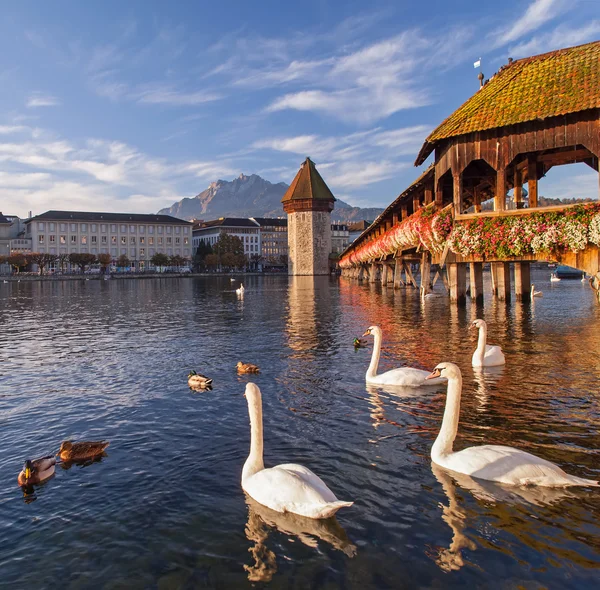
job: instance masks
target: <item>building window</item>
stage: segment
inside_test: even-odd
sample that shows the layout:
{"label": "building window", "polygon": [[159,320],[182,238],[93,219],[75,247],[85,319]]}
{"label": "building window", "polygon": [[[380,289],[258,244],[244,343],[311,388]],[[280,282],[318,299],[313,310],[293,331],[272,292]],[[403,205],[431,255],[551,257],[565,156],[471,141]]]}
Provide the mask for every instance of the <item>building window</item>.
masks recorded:
{"label": "building window", "polygon": [[97,224],[91,224],[91,232],[96,232],[97,230]]}
{"label": "building window", "polygon": [[77,230],[77,224],[73,223],[71,223],[70,226],[70,231],[72,232],[76,232]]}
{"label": "building window", "polygon": [[145,242],[145,237],[140,237],[139,240],[140,240],[140,244],[144,244]]}
{"label": "building window", "polygon": [[149,234],[153,234],[154,232],[154,226],[149,226],[148,228],[148,232]]}
{"label": "building window", "polygon": [[56,236],[54,235],[50,235],[49,238],[49,242],[53,244],[56,240]]}
{"label": "building window", "polygon": [[102,237],[101,235],[101,243],[103,244],[107,244],[107,236],[103,235]]}
{"label": "building window", "polygon": [[125,225],[121,225],[120,228],[120,232],[122,233],[126,233],[127,229],[127,226]]}
{"label": "building window", "polygon": [[49,223],[49,231],[54,232],[55,230],[55,223]]}
{"label": "building window", "polygon": [[117,229],[117,225],[115,224],[111,224],[111,231],[112,233],[116,233]]}
{"label": "building window", "polygon": [[162,245],[163,243],[163,239],[162,237],[158,237],[158,245]]}
{"label": "building window", "polygon": [[81,223],[81,231],[87,231],[87,224],[83,223],[82,225]]}
{"label": "building window", "polygon": [[38,238],[38,243],[40,244],[44,244],[44,235],[39,235]]}
{"label": "building window", "polygon": [[163,232],[163,228],[162,226],[158,226],[157,231],[157,233],[162,234]]}
{"label": "building window", "polygon": [[97,242],[97,236],[91,236],[91,242],[92,244],[96,244]]}
{"label": "building window", "polygon": [[180,237],[176,237],[175,240],[175,244],[179,245],[180,243]]}
{"label": "building window", "polygon": [[77,243],[77,236],[73,235],[71,236],[70,237],[70,242],[72,245]]}
{"label": "building window", "polygon": [[145,250],[144,248],[140,248],[139,253],[141,257],[145,256]]}
{"label": "building window", "polygon": [[189,232],[189,227],[185,226],[187,227],[184,227],[183,231],[184,235],[187,235]]}
{"label": "building window", "polygon": [[149,245],[153,245],[154,243],[154,239],[153,237],[149,237],[148,239],[148,243]]}
{"label": "building window", "polygon": [[184,237],[184,245],[188,245],[189,243],[189,239],[188,237]]}
{"label": "building window", "polygon": [[144,233],[145,231],[145,226],[139,226],[139,233]]}
{"label": "building window", "polygon": [[132,236],[130,239],[130,243],[131,245],[135,245],[136,244],[136,240],[135,236]]}
{"label": "building window", "polygon": [[171,226],[167,226],[166,228],[166,232],[167,234],[171,234],[172,232],[172,228]]}
{"label": "building window", "polygon": [[121,243],[122,245],[126,245],[127,241],[126,243],[126,238],[125,236],[121,236]]}
{"label": "building window", "polygon": [[60,244],[62,245],[66,244],[66,235],[60,235],[59,240]]}
{"label": "building window", "polygon": [[39,231],[43,231],[44,229],[44,222],[38,222],[38,229]]}
{"label": "building window", "polygon": [[111,248],[111,256],[113,256],[113,257],[117,255],[117,248]]}
{"label": "building window", "polygon": [[102,233],[106,233],[107,227],[107,225],[105,224],[101,224],[101,231]]}
{"label": "building window", "polygon": [[181,229],[178,225],[175,229],[175,233],[178,234],[180,234],[181,230]]}
{"label": "building window", "polygon": [[63,223],[61,223],[60,226],[60,230],[61,232],[65,232],[67,227],[67,224]]}
{"label": "building window", "polygon": [[111,244],[112,244],[116,245],[117,243],[117,236],[113,236],[115,235],[111,236]]}
{"label": "building window", "polygon": [[172,243],[172,237],[167,237],[166,240],[167,245],[173,244]]}
{"label": "building window", "polygon": [[81,237],[81,244],[87,244],[87,236],[83,235]]}
{"label": "building window", "polygon": [[130,233],[135,233],[136,229],[134,225],[130,225],[129,228]]}

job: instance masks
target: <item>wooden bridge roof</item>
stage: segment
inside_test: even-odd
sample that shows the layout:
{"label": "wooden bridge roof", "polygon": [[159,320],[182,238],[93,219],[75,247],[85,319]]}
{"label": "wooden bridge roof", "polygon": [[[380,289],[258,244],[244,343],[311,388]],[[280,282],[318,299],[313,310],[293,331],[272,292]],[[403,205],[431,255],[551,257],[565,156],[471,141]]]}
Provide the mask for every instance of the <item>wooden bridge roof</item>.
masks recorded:
{"label": "wooden bridge roof", "polygon": [[323,179],[317,170],[314,163],[309,157],[302,164],[297,174],[282,199],[283,203],[294,200],[324,200],[334,202],[336,199]]}
{"label": "wooden bridge roof", "polygon": [[583,45],[554,51],[518,60],[504,66],[474,95],[435,129],[426,139],[415,162],[417,166],[423,163],[439,142],[445,139],[480,131],[593,109],[600,108],[600,40]]}

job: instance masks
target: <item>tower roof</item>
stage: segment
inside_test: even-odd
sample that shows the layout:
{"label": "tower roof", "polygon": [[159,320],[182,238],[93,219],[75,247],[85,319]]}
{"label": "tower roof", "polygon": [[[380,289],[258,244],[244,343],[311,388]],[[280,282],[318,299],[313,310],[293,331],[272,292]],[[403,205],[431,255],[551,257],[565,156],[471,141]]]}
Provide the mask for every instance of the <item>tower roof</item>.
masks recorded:
{"label": "tower roof", "polygon": [[288,203],[291,201],[304,200],[328,201],[332,203],[336,200],[329,188],[317,170],[314,163],[307,157],[301,166],[297,174],[282,199],[282,203]]}

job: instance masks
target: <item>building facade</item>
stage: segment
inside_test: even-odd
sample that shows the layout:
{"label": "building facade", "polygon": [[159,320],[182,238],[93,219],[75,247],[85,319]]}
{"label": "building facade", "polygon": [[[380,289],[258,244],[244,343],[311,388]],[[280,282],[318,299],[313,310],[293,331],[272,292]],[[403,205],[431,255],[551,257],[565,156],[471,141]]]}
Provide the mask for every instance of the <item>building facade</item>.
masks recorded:
{"label": "building facade", "polygon": [[318,172],[310,158],[306,159],[282,199],[283,207],[288,216],[288,274],[293,275],[328,275],[330,271],[329,264],[329,256],[331,252],[331,212],[334,208],[335,198]]}
{"label": "building facade", "polygon": [[341,254],[346,248],[349,244],[349,230],[346,224],[335,223],[331,225],[331,238],[332,248],[331,252],[337,254]]}
{"label": "building facade", "polygon": [[49,211],[25,221],[25,239],[30,239],[32,251],[59,255],[73,253],[110,254],[114,265],[120,256],[125,255],[130,261],[132,270],[144,270],[152,267],[150,260],[156,253],[162,253],[168,256],[180,256],[191,262],[192,248],[192,223],[166,215],[107,213],[60,211]]}
{"label": "building facade", "polygon": [[282,266],[287,265],[288,249],[287,219],[281,218],[271,218],[255,217],[250,219],[255,222],[260,228],[261,242],[261,251],[262,265],[267,267]]}
{"label": "building facade", "polygon": [[220,218],[216,220],[203,222],[193,227],[193,242],[194,254],[202,240],[213,248],[222,233],[234,236],[239,238],[243,244],[244,248],[244,254],[250,261],[253,256],[259,257],[261,253],[261,235],[260,228],[257,223],[250,219],[244,218]]}

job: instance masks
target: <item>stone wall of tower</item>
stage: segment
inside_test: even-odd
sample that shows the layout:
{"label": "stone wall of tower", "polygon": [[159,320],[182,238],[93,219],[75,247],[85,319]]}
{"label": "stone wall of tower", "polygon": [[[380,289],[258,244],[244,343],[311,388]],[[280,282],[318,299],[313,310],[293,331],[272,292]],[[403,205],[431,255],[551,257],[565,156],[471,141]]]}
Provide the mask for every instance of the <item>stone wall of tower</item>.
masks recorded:
{"label": "stone wall of tower", "polygon": [[331,213],[326,211],[301,211],[288,213],[288,229],[289,275],[329,275],[329,255],[331,251]]}

